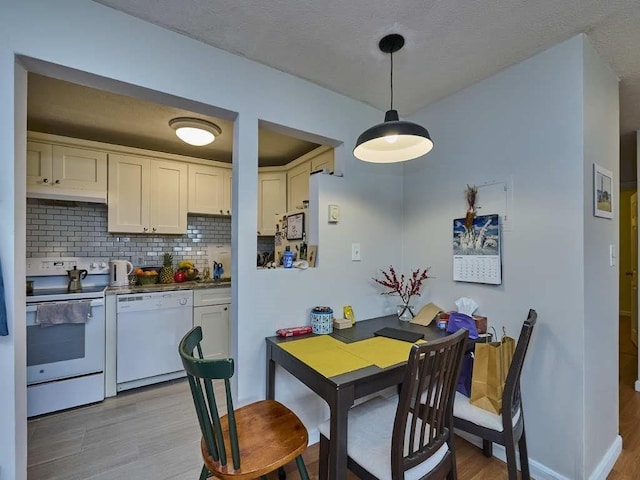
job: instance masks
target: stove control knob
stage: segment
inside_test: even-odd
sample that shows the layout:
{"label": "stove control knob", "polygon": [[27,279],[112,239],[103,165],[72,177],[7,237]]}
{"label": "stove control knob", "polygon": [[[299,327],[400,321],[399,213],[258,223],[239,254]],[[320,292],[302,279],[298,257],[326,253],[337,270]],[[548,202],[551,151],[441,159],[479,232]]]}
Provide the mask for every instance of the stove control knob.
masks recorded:
{"label": "stove control knob", "polygon": [[93,269],[91,270],[98,268],[98,263],[96,262],[92,262],[90,265],[90,269]]}
{"label": "stove control knob", "polygon": [[105,262],[100,262],[100,265],[99,265],[101,269],[107,268],[107,263]]}
{"label": "stove control knob", "polygon": [[186,298],[182,298],[179,300],[179,304],[181,305],[185,305],[187,304],[187,300]]}

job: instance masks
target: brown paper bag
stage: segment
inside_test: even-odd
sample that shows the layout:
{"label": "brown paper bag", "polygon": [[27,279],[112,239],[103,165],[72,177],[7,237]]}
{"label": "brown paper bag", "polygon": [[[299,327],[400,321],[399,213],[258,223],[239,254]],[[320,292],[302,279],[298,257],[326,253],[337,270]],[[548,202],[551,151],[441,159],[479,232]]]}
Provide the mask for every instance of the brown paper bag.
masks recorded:
{"label": "brown paper bag", "polygon": [[504,336],[500,342],[476,343],[474,354],[474,364],[473,368],[470,403],[478,407],[493,413],[500,414],[502,405],[502,393],[515,348],[515,340],[510,337]]}

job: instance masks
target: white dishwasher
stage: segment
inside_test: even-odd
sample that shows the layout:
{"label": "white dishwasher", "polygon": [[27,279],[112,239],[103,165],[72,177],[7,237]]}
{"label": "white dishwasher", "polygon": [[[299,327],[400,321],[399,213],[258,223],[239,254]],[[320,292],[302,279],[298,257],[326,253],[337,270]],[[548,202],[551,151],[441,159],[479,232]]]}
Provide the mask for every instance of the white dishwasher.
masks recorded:
{"label": "white dishwasher", "polygon": [[181,339],[193,327],[193,290],[179,290],[178,291],[126,294],[117,296],[117,364],[116,371],[117,391],[125,390],[185,376],[178,350],[178,345]]}

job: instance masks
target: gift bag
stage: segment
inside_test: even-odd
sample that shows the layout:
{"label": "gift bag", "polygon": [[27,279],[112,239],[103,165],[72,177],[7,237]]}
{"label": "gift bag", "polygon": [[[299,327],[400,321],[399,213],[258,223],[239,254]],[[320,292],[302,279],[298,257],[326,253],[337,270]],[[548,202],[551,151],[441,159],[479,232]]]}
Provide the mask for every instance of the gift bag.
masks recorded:
{"label": "gift bag", "polygon": [[502,393],[515,348],[515,340],[505,334],[499,342],[479,342],[475,345],[470,404],[496,414],[500,414],[502,405]]}
{"label": "gift bag", "polygon": [[465,396],[470,397],[471,393],[472,379],[473,365],[474,361],[472,352],[467,352],[463,357],[462,361],[456,390]]}

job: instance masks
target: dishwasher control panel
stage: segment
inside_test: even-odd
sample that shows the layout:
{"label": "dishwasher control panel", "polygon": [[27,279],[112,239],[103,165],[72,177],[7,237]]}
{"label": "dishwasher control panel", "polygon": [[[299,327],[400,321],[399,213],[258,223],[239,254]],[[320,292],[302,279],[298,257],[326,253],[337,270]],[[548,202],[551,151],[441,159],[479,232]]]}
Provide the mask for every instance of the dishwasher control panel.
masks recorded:
{"label": "dishwasher control panel", "polygon": [[160,309],[187,308],[193,307],[193,290],[182,290],[178,291],[156,292],[117,295],[117,313],[132,312],[136,312]]}

